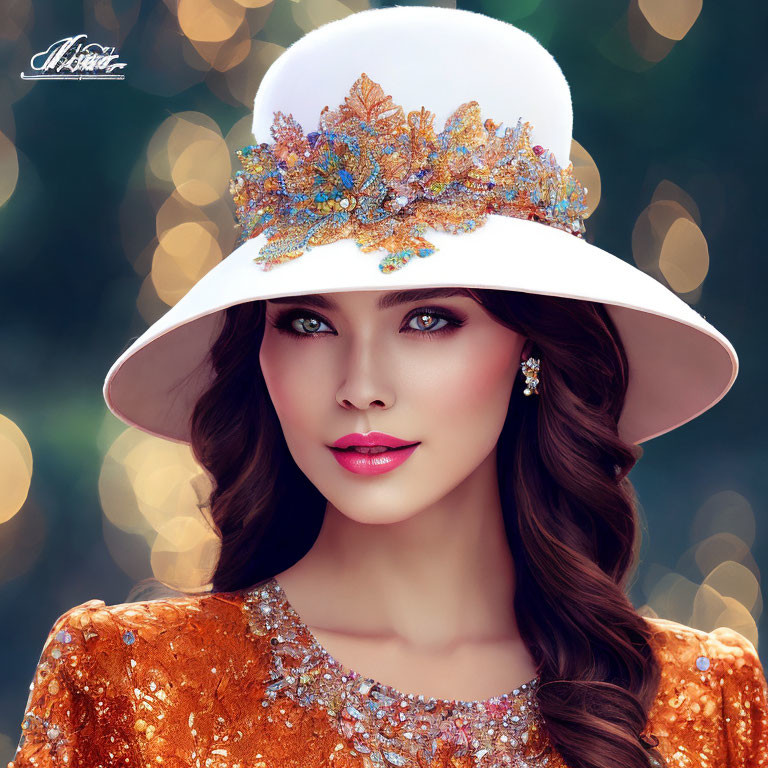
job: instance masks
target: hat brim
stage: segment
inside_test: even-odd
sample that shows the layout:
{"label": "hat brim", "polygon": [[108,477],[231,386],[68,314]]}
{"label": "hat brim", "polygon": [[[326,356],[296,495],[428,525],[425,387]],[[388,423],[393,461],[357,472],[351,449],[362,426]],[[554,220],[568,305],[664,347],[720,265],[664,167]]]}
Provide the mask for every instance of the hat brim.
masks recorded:
{"label": "hat brim", "polygon": [[489,215],[484,225],[472,232],[458,235],[430,230],[424,237],[438,249],[429,257],[412,259],[402,269],[384,274],[377,266],[385,252],[364,252],[349,238],[309,249],[301,256],[265,272],[254,260],[265,241],[263,234],[242,244],[200,280],[121,354],[108,371],[102,392],[109,409],[124,422],[161,438],[189,443],[189,420],[196,402],[213,378],[207,355],[222,326],[225,308],[244,302],[281,296],[366,290],[401,290],[410,288],[456,286],[528,292],[604,303],[620,334],[628,357],[630,376],[625,405],[618,424],[620,438],[633,445],[665,433],[695,418],[719,401],[730,388],[738,373],[738,357],[729,340],[667,287],[627,262],[577,237],[544,224],[506,216]]}

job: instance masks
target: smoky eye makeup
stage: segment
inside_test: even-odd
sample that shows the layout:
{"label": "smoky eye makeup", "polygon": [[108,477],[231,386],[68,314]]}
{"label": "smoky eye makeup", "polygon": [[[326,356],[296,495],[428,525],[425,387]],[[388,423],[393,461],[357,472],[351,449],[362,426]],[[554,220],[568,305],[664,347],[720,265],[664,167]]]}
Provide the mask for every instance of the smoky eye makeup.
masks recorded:
{"label": "smoky eye makeup", "polygon": [[[422,306],[408,312],[403,321],[400,332],[410,334],[415,334],[426,339],[454,332],[466,323],[466,316],[446,307],[430,306]],[[331,323],[315,310],[298,306],[278,311],[269,322],[277,331],[296,338],[318,336],[337,335]],[[433,325],[421,328],[415,327],[412,320],[425,315],[432,317],[434,321]],[[302,323],[295,323],[296,319],[310,324],[309,328]],[[324,330],[321,326],[326,326],[329,330]]]}

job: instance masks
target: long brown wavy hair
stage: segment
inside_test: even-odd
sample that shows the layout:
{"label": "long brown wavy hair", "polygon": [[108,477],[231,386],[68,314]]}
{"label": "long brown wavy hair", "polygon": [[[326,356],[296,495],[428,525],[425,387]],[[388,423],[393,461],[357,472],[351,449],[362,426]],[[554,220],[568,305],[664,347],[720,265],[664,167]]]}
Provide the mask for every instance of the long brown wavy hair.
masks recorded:
{"label": "long brown wavy hair", "polygon": [[[635,491],[627,475],[642,454],[642,448],[622,442],[617,431],[629,377],[628,361],[617,330],[602,303],[506,291],[464,289],[502,323],[532,341],[534,356],[542,359],[540,397],[524,397],[521,386],[513,386],[507,417],[499,439],[497,471],[506,531],[516,573],[514,607],[521,636],[537,664],[539,683],[536,695],[550,741],[571,768],[646,768],[651,757],[666,767],[663,756],[640,739],[660,682],[660,669],[649,642],[650,626],[635,610],[625,591],[637,564],[641,528]],[[215,379],[196,404],[191,422],[192,453],[214,479],[209,511],[221,537],[221,551],[212,579],[213,592],[244,589],[293,565],[312,547],[322,524],[326,501],[292,460],[257,361],[266,319],[263,300],[228,307],[222,330],[210,353]]]}

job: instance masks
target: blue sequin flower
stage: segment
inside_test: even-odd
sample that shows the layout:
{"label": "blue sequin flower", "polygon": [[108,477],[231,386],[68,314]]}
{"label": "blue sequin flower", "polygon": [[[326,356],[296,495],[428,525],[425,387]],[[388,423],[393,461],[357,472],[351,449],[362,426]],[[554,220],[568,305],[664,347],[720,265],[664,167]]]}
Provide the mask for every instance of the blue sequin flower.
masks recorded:
{"label": "blue sequin flower", "polygon": [[477,101],[462,103],[446,121],[443,131],[437,134],[433,127],[434,115],[424,108],[406,114],[363,72],[338,110],[322,110],[318,129],[306,135],[292,116],[276,111],[271,131],[274,141],[236,150],[243,167],[230,181],[240,232],[238,245],[263,233],[267,240],[254,260],[266,270],[301,255],[312,247],[351,237],[362,251],[385,250],[379,268],[386,273],[402,268],[411,258],[430,256],[437,248],[422,236],[429,228],[457,234],[473,231],[484,224],[489,213],[540,222],[583,238],[586,190],[574,177],[572,164],[561,170],[553,154],[530,142],[531,125],[521,120],[500,135],[499,126],[490,119],[482,121]]}

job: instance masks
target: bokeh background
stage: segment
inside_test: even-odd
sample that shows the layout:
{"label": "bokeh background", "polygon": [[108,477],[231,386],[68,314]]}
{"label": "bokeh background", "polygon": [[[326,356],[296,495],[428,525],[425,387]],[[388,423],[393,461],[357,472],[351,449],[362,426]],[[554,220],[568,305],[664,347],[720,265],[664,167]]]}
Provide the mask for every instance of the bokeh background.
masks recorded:
{"label": "bokeh background", "polygon": [[[251,143],[249,107],[265,69],[299,36],[323,23],[371,7],[428,3],[322,0],[4,0],[0,6],[0,608],[5,628],[0,642],[0,765],[13,756],[32,675],[49,628],[65,610],[94,597],[113,604],[145,598],[147,584],[158,583],[170,593],[204,586],[217,548],[205,518],[208,482],[187,448],[128,428],[108,412],[101,395],[104,376],[115,358],[233,248],[236,232],[228,179],[239,166],[234,150]],[[646,530],[630,597],[639,610],[707,630],[728,625],[748,637],[766,659],[762,564],[768,563],[765,381],[766,277],[763,222],[766,120],[765,5],[693,0],[482,0],[446,1],[431,4],[469,9],[514,23],[534,35],[558,60],[571,86],[575,117],[571,157],[577,177],[589,188],[587,239],[643,269],[671,288],[726,334],[740,354],[741,372],[732,390],[718,406],[681,428],[643,444],[645,453],[632,473]],[[19,78],[33,55],[58,39],[86,32],[90,42],[116,46],[126,66],[123,81],[30,81]],[[500,78],[537,76],[527,73],[493,73]],[[424,56],[440,40],[425,40]]]}

